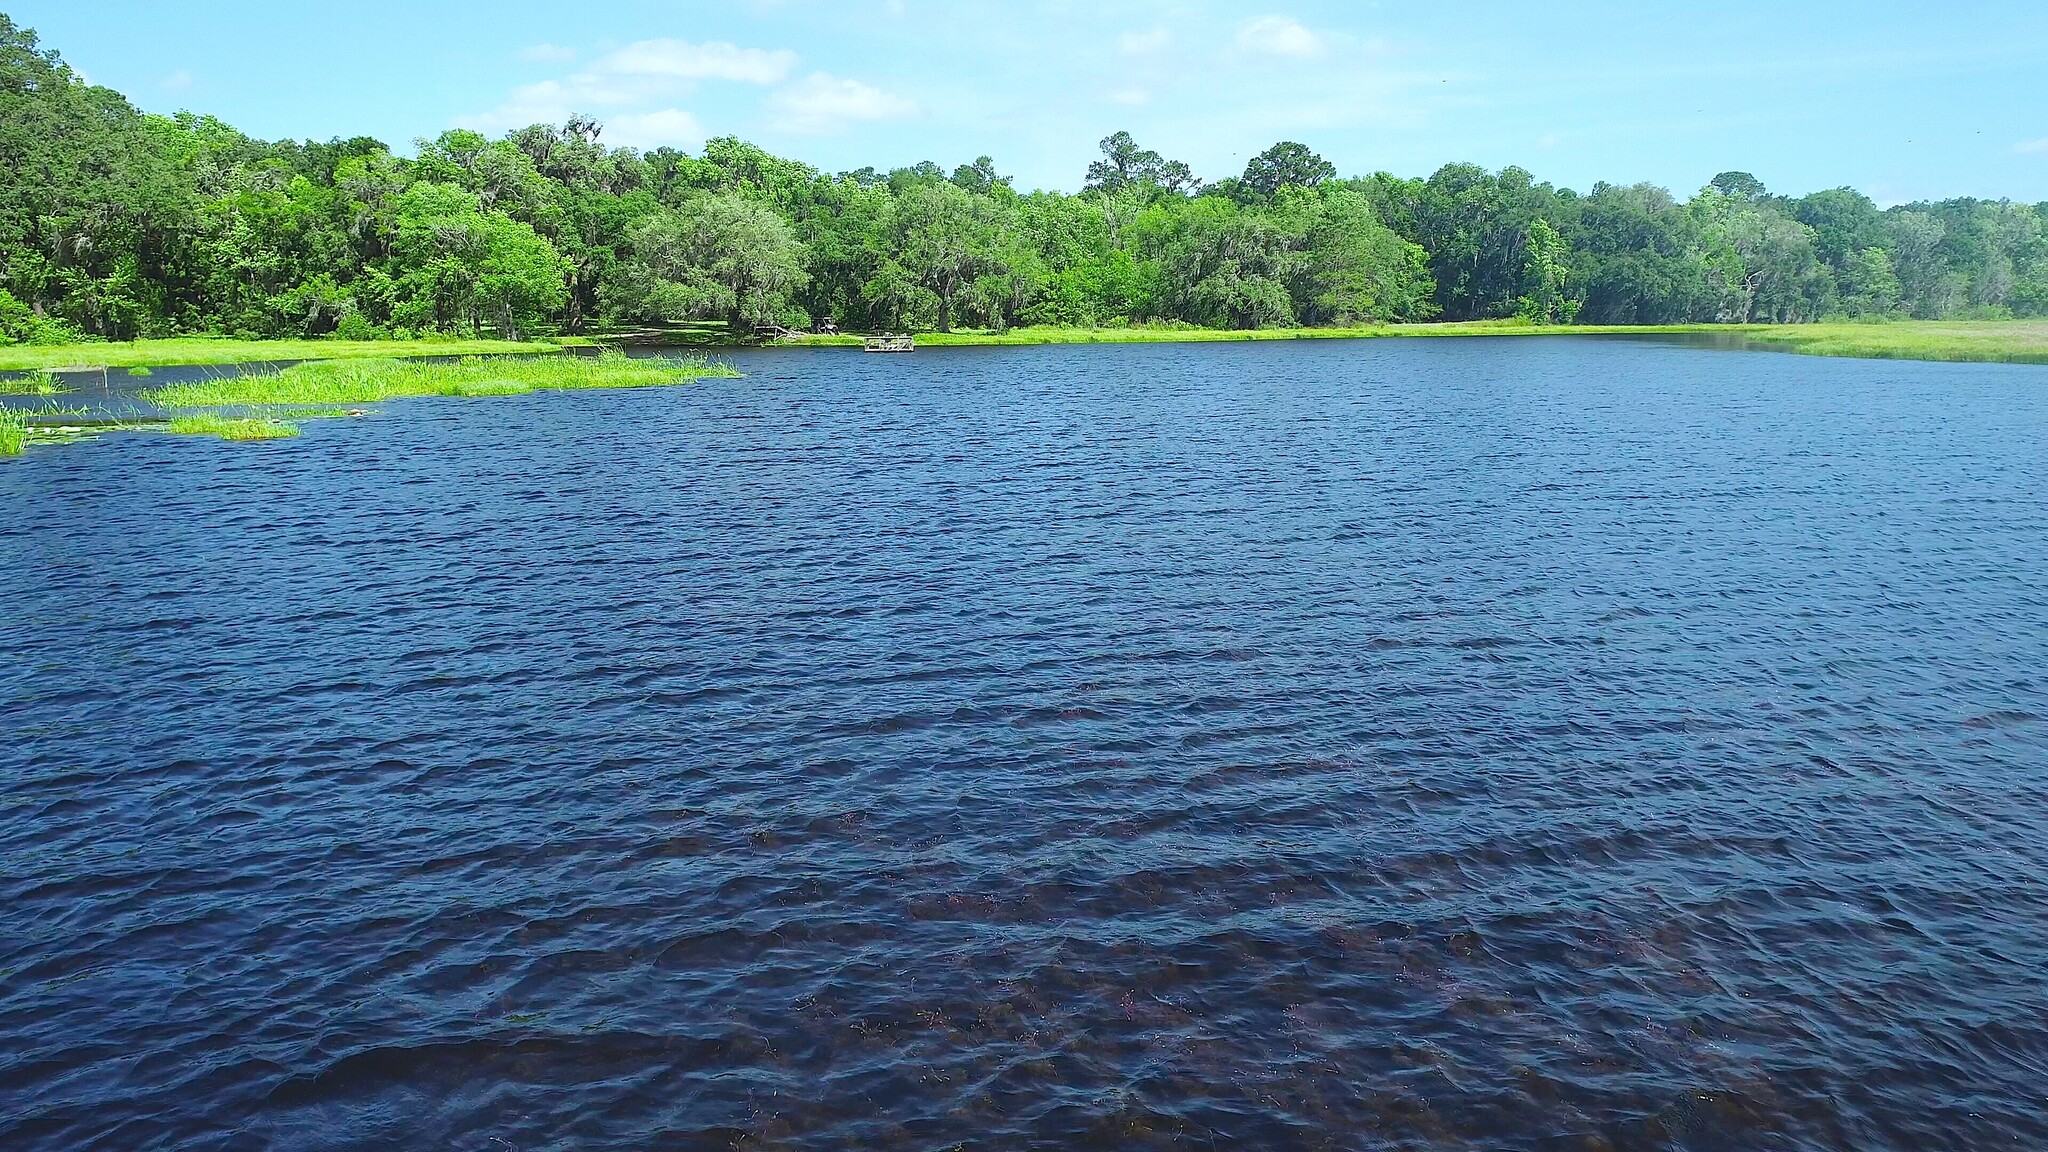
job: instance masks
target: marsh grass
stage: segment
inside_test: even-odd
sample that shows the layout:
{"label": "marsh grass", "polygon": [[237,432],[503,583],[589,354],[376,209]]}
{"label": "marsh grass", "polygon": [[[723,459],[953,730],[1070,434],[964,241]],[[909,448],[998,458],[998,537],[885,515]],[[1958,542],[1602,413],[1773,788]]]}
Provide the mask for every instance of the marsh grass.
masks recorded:
{"label": "marsh grass", "polygon": [[24,413],[0,407],[0,456],[16,456],[22,453],[28,441],[28,425]]}
{"label": "marsh grass", "polygon": [[1964,362],[2048,363],[2048,321],[1899,321],[1887,323],[1833,323],[1745,329],[1740,335],[1749,347],[1834,357]]}
{"label": "marsh grass", "polygon": [[169,422],[165,430],[174,435],[214,436],[223,440],[240,442],[292,438],[301,432],[295,423],[256,417],[236,417],[210,413],[176,417]]}
{"label": "marsh grass", "polygon": [[148,377],[153,375],[152,370],[146,366],[136,366],[128,369],[126,374],[131,377]]}
{"label": "marsh grass", "polygon": [[632,359],[614,350],[593,357],[559,355],[529,358],[467,358],[454,362],[411,362],[396,360],[323,361],[295,365],[275,373],[227,377],[148,390],[141,394],[146,401],[172,409],[290,405],[354,405],[421,396],[475,397],[516,395],[531,392],[677,385],[708,377],[731,377],[739,374],[729,366],[700,359]]}
{"label": "marsh grass", "polygon": [[72,393],[73,389],[48,372],[36,371],[23,376],[0,379],[0,394],[42,396],[51,396]]}
{"label": "marsh grass", "polygon": [[364,416],[370,415],[368,411],[359,408],[286,406],[278,410],[276,414],[280,417],[292,420],[323,419]]}

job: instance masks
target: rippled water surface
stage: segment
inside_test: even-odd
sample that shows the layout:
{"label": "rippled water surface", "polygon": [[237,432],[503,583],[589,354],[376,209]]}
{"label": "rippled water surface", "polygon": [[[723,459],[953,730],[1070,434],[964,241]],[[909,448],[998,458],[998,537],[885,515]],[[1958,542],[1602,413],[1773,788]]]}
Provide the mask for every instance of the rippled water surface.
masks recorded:
{"label": "rippled water surface", "polygon": [[392,402],[371,419],[310,423],[302,440],[248,446],[125,433],[0,464],[0,636],[0,1146],[10,1149],[1185,1148],[2042,1148],[2048,1124],[2048,369],[1829,361],[1622,342],[1394,340],[1352,343],[744,355],[745,378],[671,390]]}

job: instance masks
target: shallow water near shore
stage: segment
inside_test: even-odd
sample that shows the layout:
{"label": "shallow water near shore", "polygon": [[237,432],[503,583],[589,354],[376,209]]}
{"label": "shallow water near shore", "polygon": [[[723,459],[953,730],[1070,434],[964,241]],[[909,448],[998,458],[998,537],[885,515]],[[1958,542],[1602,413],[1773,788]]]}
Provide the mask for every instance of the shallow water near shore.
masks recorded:
{"label": "shallow water near shore", "polygon": [[2048,1129],[2048,368],[1744,356],[1633,340],[1439,341],[736,353],[744,378],[649,390],[385,402],[369,420],[310,421],[297,441],[238,445],[119,433],[0,466],[0,569],[9,573],[0,737],[0,1148],[1330,1148],[1655,1149],[2035,1147]]}

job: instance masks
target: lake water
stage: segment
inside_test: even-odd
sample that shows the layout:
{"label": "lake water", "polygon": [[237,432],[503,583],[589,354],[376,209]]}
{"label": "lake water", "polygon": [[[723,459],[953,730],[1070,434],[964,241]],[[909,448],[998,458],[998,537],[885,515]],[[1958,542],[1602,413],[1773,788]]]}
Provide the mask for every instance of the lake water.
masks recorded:
{"label": "lake water", "polygon": [[0,463],[0,784],[0,1147],[39,1149],[1152,1148],[1781,1149],[2038,1148],[2048,1144],[2048,369],[1817,360],[1620,340],[1438,340],[742,355],[746,379],[664,390],[398,402],[267,445],[123,434]]}

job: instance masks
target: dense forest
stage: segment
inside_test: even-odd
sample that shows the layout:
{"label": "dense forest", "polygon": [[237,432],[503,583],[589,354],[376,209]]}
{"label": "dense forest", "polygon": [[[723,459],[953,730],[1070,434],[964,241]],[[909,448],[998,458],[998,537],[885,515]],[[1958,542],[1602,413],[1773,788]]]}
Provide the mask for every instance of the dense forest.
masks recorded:
{"label": "dense forest", "polygon": [[608,148],[595,121],[532,126],[497,140],[455,130],[401,157],[375,139],[264,143],[208,117],[144,115],[117,93],[87,83],[27,31],[0,14],[0,343],[212,333],[248,337],[580,332],[596,327],[704,321],[808,327],[827,320],[852,330],[1162,323],[1234,328],[1513,317],[1576,323],[1801,322],[1836,316],[1987,317],[2048,315],[2048,206],[1965,199],[1882,208],[1850,188],[1778,197],[1745,173],[1725,173],[1684,201],[1647,183],[1558,189],[1521,170],[1453,164],[1422,180],[1383,173],[1348,179],[1301,143],[1275,144],[1237,175],[1208,182],[1119,133],[1105,140],[1079,194],[1017,191],[987,156],[949,171],[937,164],[827,174],[729,137],[708,142],[701,154]]}

